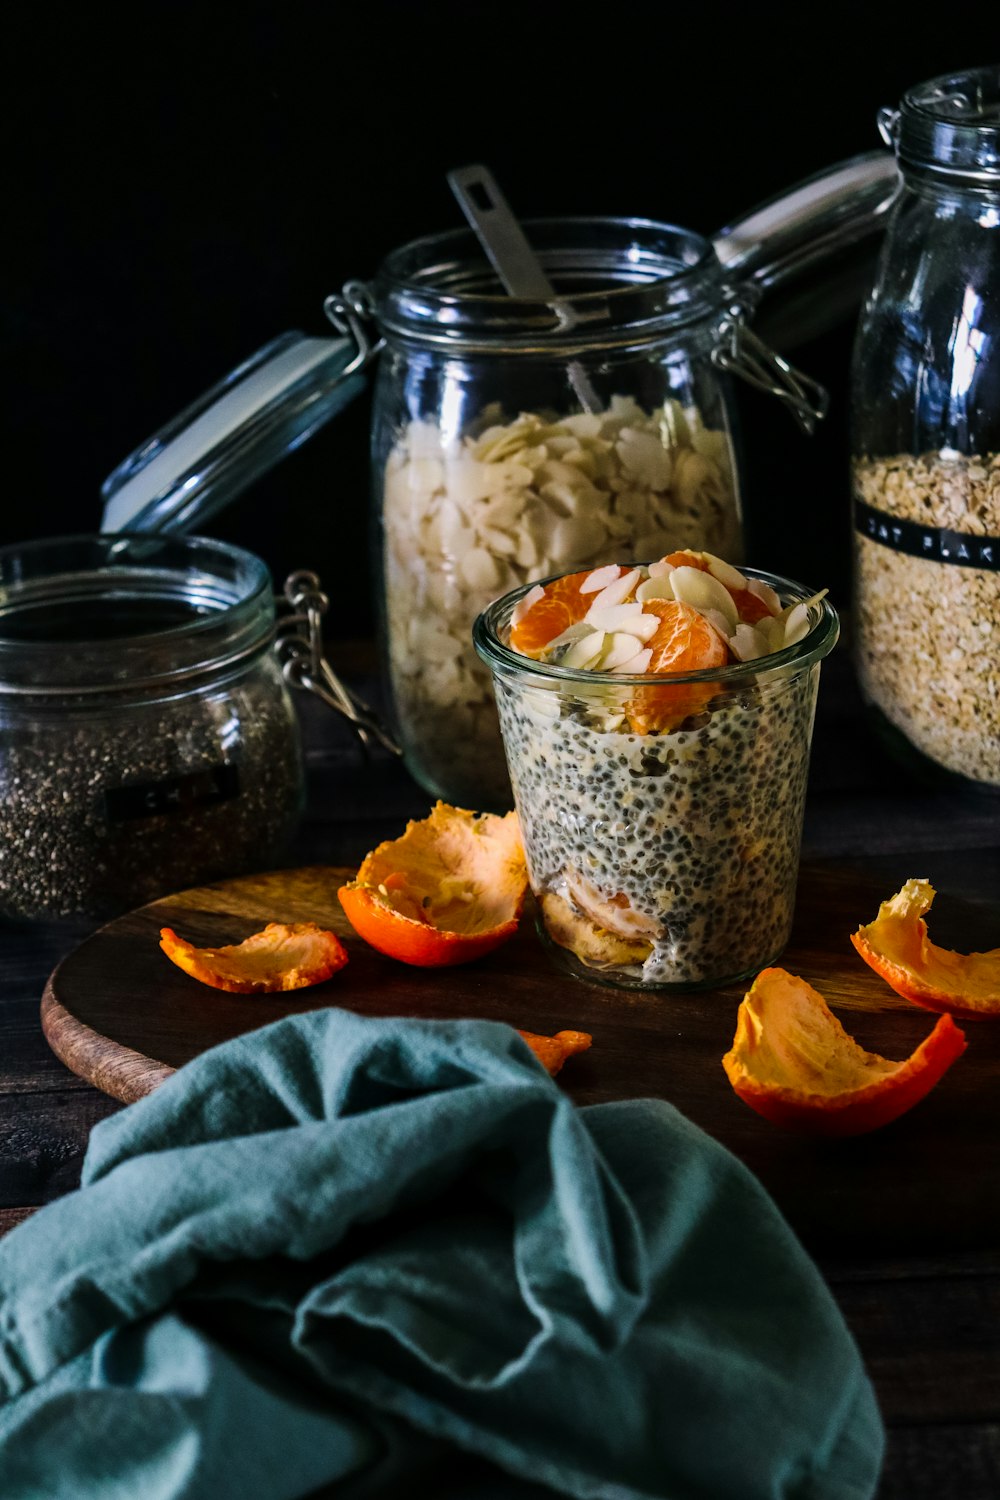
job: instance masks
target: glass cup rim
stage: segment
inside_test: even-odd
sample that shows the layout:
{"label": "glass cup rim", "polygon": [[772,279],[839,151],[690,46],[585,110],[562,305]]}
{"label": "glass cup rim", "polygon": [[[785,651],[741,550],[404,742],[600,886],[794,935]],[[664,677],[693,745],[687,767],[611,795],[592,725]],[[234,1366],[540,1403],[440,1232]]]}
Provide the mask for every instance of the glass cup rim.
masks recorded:
{"label": "glass cup rim", "polygon": [[[805,670],[830,653],[839,638],[839,614],[826,596],[815,604],[819,616],[803,640],[772,654],[725,666],[682,673],[651,673],[631,674],[566,667],[529,658],[505,645],[497,628],[507,623],[516,604],[533,588],[546,585],[566,575],[564,571],[527,583],[499,597],[478,615],[473,625],[473,643],[479,655],[494,671],[519,674],[552,685],[594,685],[634,687],[708,682],[738,689],[748,681],[788,669]],[[812,598],[817,591],[787,577],[751,567],[739,567],[745,577],[767,584],[780,595],[803,601]],[[625,568],[637,566],[626,562]]]}

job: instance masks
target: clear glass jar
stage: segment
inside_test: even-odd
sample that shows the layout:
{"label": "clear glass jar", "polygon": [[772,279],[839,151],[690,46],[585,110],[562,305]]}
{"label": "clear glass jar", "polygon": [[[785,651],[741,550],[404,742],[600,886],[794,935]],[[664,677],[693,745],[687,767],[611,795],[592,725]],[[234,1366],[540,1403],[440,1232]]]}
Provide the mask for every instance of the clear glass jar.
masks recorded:
{"label": "clear glass jar", "polygon": [[898,111],[883,111],[880,124],[895,145],[904,185],[891,218],[874,286],[860,321],[853,364],[853,453],[856,658],[861,687],[879,731],[900,757],[924,771],[949,774],[976,788],[1000,788],[1000,199],[1000,69],[994,67],[933,80],[907,92]]}
{"label": "clear glass jar", "polygon": [[[374,311],[385,345],[379,365],[373,438],[376,568],[381,579],[382,637],[398,736],[412,772],[430,791],[472,807],[510,805],[510,792],[488,670],[471,648],[471,627],[478,613],[495,597],[536,578],[632,556],[655,557],[685,545],[739,561],[742,554],[741,512],[731,380],[714,359],[732,325],[734,295],[710,243],[687,231],[643,220],[537,220],[525,228],[560,298],[558,307],[505,296],[470,232],[459,231],[416,242],[390,255],[373,283]],[[595,409],[580,411],[583,382]]]}
{"label": "clear glass jar", "polygon": [[[793,917],[809,759],[820,664],[839,638],[838,616],[826,601],[809,603],[809,633],[798,643],[770,656],[713,670],[658,676],[576,670],[527,658],[507,645],[512,612],[528,590],[523,587],[487,608],[474,625],[475,644],[493,680],[530,880],[540,911],[540,929],[560,963],[581,978],[641,989],[695,989],[735,982],[774,962],[788,941]],[[629,731],[637,701],[656,706],[667,693],[675,727],[641,734]],[[808,590],[786,579],[744,568],[777,591],[783,604],[811,599]]]}
{"label": "clear glass jar", "polygon": [[[528,221],[527,238],[550,283],[542,301],[509,296],[474,235],[466,229],[414,241],[389,255],[371,282],[349,281],[323,304],[340,337],[330,340],[290,332],[269,343],[120,464],[104,485],[106,530],[184,530],[213,514],[342,408],[378,364],[373,420],[375,601],[398,738],[410,770],[433,794],[477,808],[509,806],[510,794],[488,675],[471,648],[471,626],[476,613],[505,589],[563,570],[690,545],[741,558],[742,512],[730,375],[781,400],[807,433],[826,412],[826,392],[770,349],[749,326],[759,299],[815,273],[834,274],[843,293],[843,254],[880,229],[897,185],[892,153],[879,151],[836,164],[706,238],[674,226],[618,217]],[[839,303],[814,295],[795,304],[794,333],[819,332]],[[390,742],[361,704],[366,730]]]}
{"label": "clear glass jar", "polygon": [[261,561],[239,549],[216,541],[136,535],[61,539],[0,548],[0,917],[27,919],[83,914],[103,917],[191,884],[267,866],[293,833],[302,806],[303,774],[296,716],[274,651],[275,607],[269,574]]}

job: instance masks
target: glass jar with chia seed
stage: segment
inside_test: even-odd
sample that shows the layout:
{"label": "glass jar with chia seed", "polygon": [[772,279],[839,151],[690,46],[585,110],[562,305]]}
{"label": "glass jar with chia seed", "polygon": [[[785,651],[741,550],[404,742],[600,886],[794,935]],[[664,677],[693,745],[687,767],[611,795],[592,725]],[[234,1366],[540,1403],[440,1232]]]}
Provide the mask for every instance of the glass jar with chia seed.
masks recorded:
{"label": "glass jar with chia seed", "polygon": [[266,866],[274,860],[294,830],[302,804],[303,775],[296,717],[274,647],[276,605],[264,563],[240,549],[213,540],[120,535],[40,541],[0,549],[0,916],[16,920],[83,914],[103,917],[190,884]]}
{"label": "glass jar with chia seed", "polygon": [[878,124],[896,150],[904,186],[890,219],[875,282],[859,323],[853,363],[852,428],[855,541],[855,650],[860,682],[875,730],[895,755],[924,781],[943,781],[967,790],[1000,791],[1000,195],[1000,66],[992,66],[933,79],[906,92],[898,110],[882,110]]}
{"label": "glass jar with chia seed", "polygon": [[520,588],[495,603],[475,621],[474,644],[490,670],[533,892],[539,905],[541,930],[559,961],[580,977],[634,988],[699,989],[742,980],[775,960],[788,941],[793,917],[811,737],[820,666],[839,636],[834,608],[794,582],[748,568],[743,575],[775,590],[782,607],[801,602],[806,616],[803,638],[767,656],[701,671],[665,674],[583,670],[529,658],[508,645],[512,617],[529,590]]}

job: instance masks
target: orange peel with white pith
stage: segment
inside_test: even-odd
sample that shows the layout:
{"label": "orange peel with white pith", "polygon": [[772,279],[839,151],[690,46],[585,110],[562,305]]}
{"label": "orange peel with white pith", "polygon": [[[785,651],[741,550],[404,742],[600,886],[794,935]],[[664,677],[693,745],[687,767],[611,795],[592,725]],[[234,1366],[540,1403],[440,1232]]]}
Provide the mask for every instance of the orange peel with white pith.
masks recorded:
{"label": "orange peel with white pith", "polygon": [[518,1034],[526,1043],[551,1076],[557,1075],[568,1057],[589,1049],[593,1040],[591,1034],[572,1030],[564,1030],[550,1036],[519,1030]]}
{"label": "orange peel with white pith", "polygon": [[740,1005],[733,1047],[723,1059],[723,1067],[736,1093],[745,1103],[770,1121],[801,1133],[830,1137],[843,1137],[865,1133],[890,1123],[923,1099],[966,1048],[964,1035],[951,1016],[944,1015],[908,1059],[896,1062],[866,1051],[845,1031],[820,994],[803,979],[775,966],[762,971]]}
{"label": "orange peel with white pith", "polygon": [[899,994],[923,1008],[966,1018],[1000,1017],[1000,949],[964,954],[936,946],[930,940],[924,918],[937,894],[927,879],[909,879],[893,897],[881,903],[877,919],[854,932],[850,940],[864,961]]}
{"label": "orange peel with white pith", "polygon": [[275,993],[299,989],[324,982],[348,962],[347,951],[335,934],[312,923],[289,924],[269,923],[265,928],[238,944],[214,948],[198,947],[180,937],[170,928],[161,929],[160,947],[172,962],[192,977],[211,987],[233,993],[252,994]]}
{"label": "orange peel with white pith", "polygon": [[409,823],[402,837],[382,843],[365,858],[354,880],[339,888],[338,897],[346,915],[358,935],[383,954],[419,967],[438,967],[464,963],[480,957],[502,944],[515,933],[527,892],[527,874],[517,815],[476,814],[438,801],[428,818]]}

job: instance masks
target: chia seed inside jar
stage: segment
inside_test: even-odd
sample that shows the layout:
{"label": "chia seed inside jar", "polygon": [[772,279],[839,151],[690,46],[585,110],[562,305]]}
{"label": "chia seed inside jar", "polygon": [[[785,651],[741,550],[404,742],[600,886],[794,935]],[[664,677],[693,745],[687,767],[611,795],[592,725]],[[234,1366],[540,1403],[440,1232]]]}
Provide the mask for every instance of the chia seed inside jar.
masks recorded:
{"label": "chia seed inside jar", "polygon": [[273,863],[295,828],[302,799],[302,766],[295,714],[274,653],[274,601],[267,569],[251,554],[215,541],[114,535],[34,543],[0,550],[0,914],[19,920],[81,914],[109,915],[184,886]]}

